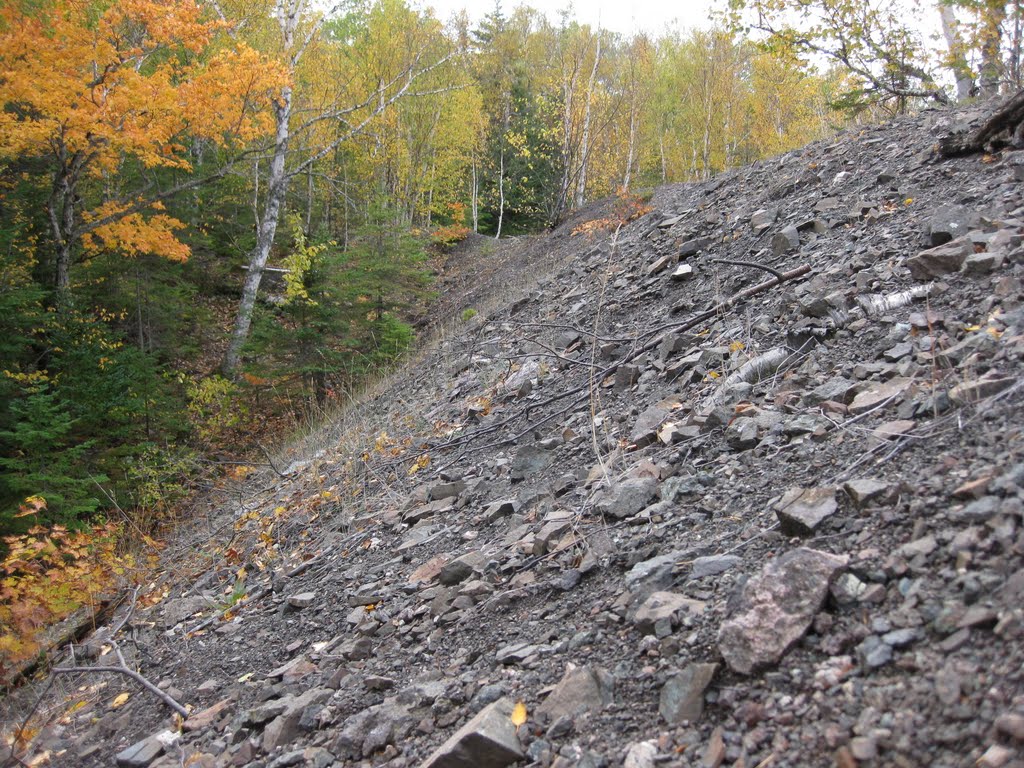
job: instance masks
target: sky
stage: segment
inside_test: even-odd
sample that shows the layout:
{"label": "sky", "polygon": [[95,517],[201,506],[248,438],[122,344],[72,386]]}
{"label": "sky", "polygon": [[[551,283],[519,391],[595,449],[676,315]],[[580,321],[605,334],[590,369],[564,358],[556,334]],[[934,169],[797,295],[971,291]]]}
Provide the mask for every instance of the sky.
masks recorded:
{"label": "sky", "polygon": [[[677,22],[679,30],[710,27],[710,8],[724,6],[723,0],[578,0],[572,3],[571,16],[580,22],[627,35],[643,31],[657,37]],[[433,7],[438,18],[446,21],[456,12],[465,8],[474,22],[494,9],[494,0],[420,0],[415,4],[421,7]],[[553,22],[557,22],[560,12],[569,5],[570,0],[502,0],[501,8],[506,14],[519,4],[528,5],[542,12]]]}

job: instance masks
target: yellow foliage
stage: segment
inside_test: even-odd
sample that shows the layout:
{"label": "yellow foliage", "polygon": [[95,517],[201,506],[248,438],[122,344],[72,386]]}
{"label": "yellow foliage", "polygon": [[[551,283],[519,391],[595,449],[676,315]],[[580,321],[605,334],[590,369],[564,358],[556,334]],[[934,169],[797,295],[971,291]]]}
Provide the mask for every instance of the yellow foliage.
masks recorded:
{"label": "yellow foliage", "polygon": [[[81,607],[91,604],[98,595],[111,588],[116,580],[131,564],[131,559],[116,553],[118,529],[110,524],[82,532],[71,532],[62,526],[55,526],[48,531],[36,525],[27,534],[4,537],[4,543],[9,550],[0,564],[0,667],[0,674],[11,664],[31,657],[40,650],[38,635],[46,627],[68,616]],[[32,509],[36,503],[31,498],[24,509]]]}

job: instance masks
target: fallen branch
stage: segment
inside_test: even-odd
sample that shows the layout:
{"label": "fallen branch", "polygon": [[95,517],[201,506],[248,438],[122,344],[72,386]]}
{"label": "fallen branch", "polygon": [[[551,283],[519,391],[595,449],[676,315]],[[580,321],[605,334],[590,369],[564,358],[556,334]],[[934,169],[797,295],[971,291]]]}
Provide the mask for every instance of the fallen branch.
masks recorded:
{"label": "fallen branch", "polygon": [[168,694],[152,683],[142,675],[124,666],[122,660],[122,666],[87,666],[53,667],[52,674],[107,673],[121,674],[133,679],[160,699],[185,719],[188,715],[188,710]]}
{"label": "fallen branch", "polygon": [[[593,377],[599,381],[619,368],[660,345],[663,333],[671,330],[684,331],[695,327],[741,302],[781,283],[801,277],[811,271],[811,267],[805,264],[742,291],[704,311],[686,320],[665,323],[640,335],[635,341],[654,338],[636,347],[631,353],[600,370]],[[590,378],[583,384],[548,398],[540,403],[530,407],[526,412],[534,411],[570,397],[577,396],[566,407],[530,425],[513,436],[489,444],[465,449],[462,455],[498,448],[518,441],[539,427],[572,410],[589,397]],[[518,419],[516,415],[439,446],[434,446],[433,450],[457,446],[463,446],[482,435],[499,429]],[[452,462],[440,467],[439,471],[448,468]]]}
{"label": "fallen branch", "polygon": [[1008,133],[1007,143],[1024,125],[1024,89],[1009,99],[986,120],[980,127],[969,133],[958,133],[942,137],[939,141],[939,154],[944,157],[958,157],[983,151],[989,143],[1001,138],[999,134]]}

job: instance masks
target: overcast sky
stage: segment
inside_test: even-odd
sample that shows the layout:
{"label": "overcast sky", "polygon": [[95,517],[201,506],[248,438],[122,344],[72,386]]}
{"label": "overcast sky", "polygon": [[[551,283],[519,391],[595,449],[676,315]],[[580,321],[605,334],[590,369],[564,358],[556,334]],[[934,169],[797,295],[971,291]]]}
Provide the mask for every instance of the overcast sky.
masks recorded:
{"label": "overcast sky", "polygon": [[[725,0],[583,0],[572,3],[572,17],[585,24],[629,35],[639,31],[649,32],[654,37],[659,36],[677,21],[679,29],[710,26],[710,8],[725,6]],[[494,9],[494,0],[419,0],[415,4],[421,7],[433,7],[438,18],[447,21],[453,13],[466,8],[473,22]],[[501,7],[506,14],[518,5],[526,4],[542,12],[553,22],[557,22],[560,11],[569,5],[568,0],[529,0],[522,2],[515,0],[502,0]]]}

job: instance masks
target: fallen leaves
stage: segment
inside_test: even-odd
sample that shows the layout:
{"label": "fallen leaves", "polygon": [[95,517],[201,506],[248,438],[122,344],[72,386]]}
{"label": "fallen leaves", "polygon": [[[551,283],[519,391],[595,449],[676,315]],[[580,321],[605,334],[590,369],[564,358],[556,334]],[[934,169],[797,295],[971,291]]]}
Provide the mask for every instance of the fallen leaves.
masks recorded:
{"label": "fallen leaves", "polygon": [[510,718],[512,722],[517,728],[525,724],[528,715],[526,705],[521,701],[517,701],[513,708]]}

